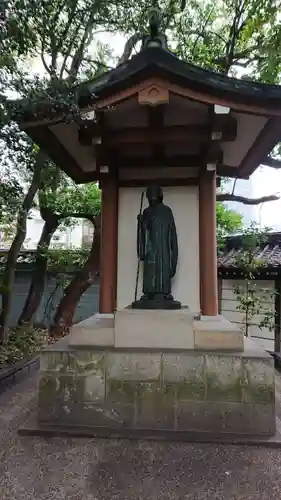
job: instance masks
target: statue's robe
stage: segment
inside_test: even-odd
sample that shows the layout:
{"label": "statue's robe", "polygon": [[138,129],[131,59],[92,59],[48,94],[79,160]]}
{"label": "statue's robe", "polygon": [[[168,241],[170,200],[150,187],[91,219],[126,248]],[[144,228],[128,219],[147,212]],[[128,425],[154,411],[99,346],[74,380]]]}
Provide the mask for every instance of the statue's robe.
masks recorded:
{"label": "statue's robe", "polygon": [[143,263],[143,291],[144,295],[150,298],[158,298],[154,295],[169,296],[171,293],[171,278],[175,275],[178,258],[178,247],[176,227],[172,211],[170,208],[162,203],[158,203],[145,209],[138,221],[138,257]]}

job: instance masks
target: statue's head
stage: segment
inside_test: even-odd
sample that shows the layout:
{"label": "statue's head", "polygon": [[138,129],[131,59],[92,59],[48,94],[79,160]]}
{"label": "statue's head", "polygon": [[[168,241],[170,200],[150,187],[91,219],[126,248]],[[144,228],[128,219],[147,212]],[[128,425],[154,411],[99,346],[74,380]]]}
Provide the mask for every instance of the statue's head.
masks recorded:
{"label": "statue's head", "polygon": [[150,205],[152,205],[160,203],[163,201],[163,192],[161,187],[157,185],[151,184],[151,185],[147,187],[146,194],[146,196]]}

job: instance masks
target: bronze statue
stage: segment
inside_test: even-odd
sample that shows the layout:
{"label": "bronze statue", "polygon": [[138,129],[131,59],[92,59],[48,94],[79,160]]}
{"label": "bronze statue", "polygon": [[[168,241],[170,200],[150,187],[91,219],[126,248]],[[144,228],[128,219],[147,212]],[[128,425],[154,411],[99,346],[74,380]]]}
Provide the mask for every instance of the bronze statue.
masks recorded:
{"label": "bronze statue", "polygon": [[137,251],[139,260],[143,262],[143,295],[140,300],[133,302],[132,307],[144,309],[179,309],[181,306],[180,302],[174,301],[171,292],[171,279],[175,276],[178,259],[178,247],[176,227],[173,215],[171,208],[163,203],[163,193],[161,187],[154,185],[150,185],[146,191],[146,196],[150,205],[138,217],[137,240]]}

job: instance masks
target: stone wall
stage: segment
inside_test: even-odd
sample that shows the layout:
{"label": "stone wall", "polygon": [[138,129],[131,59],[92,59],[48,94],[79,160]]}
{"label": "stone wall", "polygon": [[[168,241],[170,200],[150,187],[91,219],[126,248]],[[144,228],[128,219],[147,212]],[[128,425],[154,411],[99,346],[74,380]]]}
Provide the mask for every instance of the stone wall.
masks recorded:
{"label": "stone wall", "polygon": [[64,346],[58,345],[42,353],[39,393],[39,425],[100,426],[114,429],[118,428],[175,431],[200,431],[216,433],[261,434],[272,435],[275,431],[274,392],[274,373],[273,360],[265,353],[250,355],[244,353],[204,354],[192,351],[184,353],[154,352],[122,352],[115,349],[82,349],[70,350]]}
{"label": "stone wall", "polygon": [[[49,326],[63,293],[63,289],[57,286],[58,284],[56,279],[47,275],[44,291],[41,302],[34,319],[37,324],[44,324],[45,326]],[[11,310],[9,318],[9,326],[12,327],[16,326],[20,315],[24,306],[29,290],[32,274],[32,267],[27,270],[16,270],[15,279],[12,290],[12,299]],[[74,322],[75,323],[79,322],[98,312],[99,302],[99,277],[97,277],[95,284],[90,287],[83,295],[78,303],[75,313]],[[0,298],[0,308],[1,306],[1,296]]]}

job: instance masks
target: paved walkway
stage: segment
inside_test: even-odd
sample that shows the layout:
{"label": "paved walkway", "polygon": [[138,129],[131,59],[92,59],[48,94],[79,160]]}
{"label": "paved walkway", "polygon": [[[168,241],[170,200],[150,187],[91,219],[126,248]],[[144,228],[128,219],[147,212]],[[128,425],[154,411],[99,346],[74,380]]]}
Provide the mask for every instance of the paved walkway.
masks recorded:
{"label": "paved walkway", "polygon": [[[0,395],[0,500],[7,500],[149,500],[278,500],[281,496],[281,450],[273,449],[242,447],[142,442],[121,440],[117,441],[85,439],[50,439],[19,437],[16,432],[19,424],[25,420],[36,404],[36,374]],[[277,387],[277,397],[281,399],[281,378],[278,374]]]}

